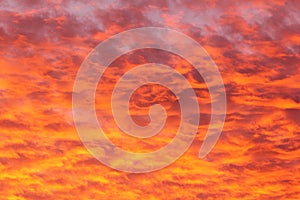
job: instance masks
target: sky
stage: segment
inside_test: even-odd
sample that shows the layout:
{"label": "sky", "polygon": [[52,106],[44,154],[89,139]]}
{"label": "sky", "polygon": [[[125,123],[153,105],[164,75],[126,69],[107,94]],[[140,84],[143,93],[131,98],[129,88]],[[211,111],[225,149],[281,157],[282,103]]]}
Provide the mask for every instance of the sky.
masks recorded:
{"label": "sky", "polygon": [[[176,0],[133,1],[125,0],[76,1],[66,0],[41,1],[33,0],[16,1],[11,0],[0,0],[0,199],[121,199],[131,200],[139,199],[300,199],[300,62],[300,4],[297,0],[251,1],[216,0],[208,1]],[[157,136],[144,140],[137,139],[127,136],[118,129],[112,116],[110,100],[112,91],[117,80],[127,71],[138,65],[150,62],[155,62],[168,65],[182,73],[194,88],[200,108],[200,123],[196,137],[188,151],[170,166],[154,172],[138,174],[121,172],[105,166],[90,154],[81,141],[75,127],[72,114],[72,94],[75,77],[83,61],[98,44],[116,34],[129,29],[149,26],[169,28],[182,32],[201,44],[217,65],[224,82],[227,98],[227,113],[222,134],[214,149],[203,159],[198,158],[199,149],[207,131],[210,120],[211,110],[210,94],[203,79],[186,60],[176,55],[159,50],[151,49],[138,50],[119,57],[108,67],[98,85],[95,102],[98,120],[101,121],[108,138],[116,145],[128,151],[141,152],[148,152],[156,150],[169,143],[176,132],[180,119],[180,106],[173,92],[160,85],[149,85],[138,88],[133,94],[129,105],[133,120],[140,125],[146,125],[150,122],[147,114],[150,106],[159,102],[169,112],[165,127]]]}

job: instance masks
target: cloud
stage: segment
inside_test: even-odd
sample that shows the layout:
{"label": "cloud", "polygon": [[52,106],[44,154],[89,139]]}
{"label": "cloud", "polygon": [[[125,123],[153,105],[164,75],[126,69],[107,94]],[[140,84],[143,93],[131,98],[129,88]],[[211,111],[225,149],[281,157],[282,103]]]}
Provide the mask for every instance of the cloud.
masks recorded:
{"label": "cloud", "polygon": [[[300,18],[299,14],[300,5],[296,0],[256,1],[193,1],[189,0],[121,1],[117,0],[109,1],[72,1],[68,0],[38,1],[31,0],[17,1],[1,0],[0,5],[0,146],[0,198],[9,199],[27,198],[32,199],[152,199],[156,198],[167,199],[223,198],[252,199],[299,199],[300,194],[297,185],[299,165],[299,112],[300,108],[299,67]],[[81,64],[92,49],[102,41],[121,31],[144,26],[155,26],[171,28],[185,33],[203,46],[217,65],[224,81],[227,95],[227,115],[224,130],[219,141],[210,154],[204,160],[199,160],[197,156],[210,120],[210,95],[203,79],[184,58],[159,50],[144,49],[131,52],[115,60],[105,72],[97,89],[95,104],[98,119],[110,140],[118,146],[129,151],[145,152],[159,149],[165,145],[175,136],[180,120],[180,108],[174,95],[166,89],[158,86],[146,86],[138,89],[133,95],[130,107],[134,120],[145,125],[148,121],[148,108],[154,103],[161,103],[169,110],[167,124],[163,131],[149,140],[139,140],[126,135],[120,131],[112,118],[110,96],[115,84],[123,73],[138,65],[153,62],[169,65],[184,75],[195,89],[201,112],[198,134],[191,148],[175,163],[159,171],[148,174],[133,175],[115,171],[101,164],[85,148],[76,132],[72,117],[72,93],[75,76]],[[174,77],[167,77],[171,82]]]}

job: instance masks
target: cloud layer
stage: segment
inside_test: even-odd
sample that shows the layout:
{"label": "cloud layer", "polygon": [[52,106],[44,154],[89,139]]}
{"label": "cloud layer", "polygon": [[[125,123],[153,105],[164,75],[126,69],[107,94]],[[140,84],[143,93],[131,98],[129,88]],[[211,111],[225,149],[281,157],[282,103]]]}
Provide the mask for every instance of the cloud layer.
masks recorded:
{"label": "cloud layer", "polygon": [[[256,1],[221,1],[161,0],[151,1],[72,1],[68,0],[38,1],[33,0],[15,1],[1,0],[0,5],[0,145],[0,199],[188,199],[300,199],[300,120],[300,65],[300,4],[296,0]],[[166,128],[157,136],[145,141],[134,139],[120,132],[113,120],[110,109],[110,94],[115,83],[122,74],[137,65],[149,62],[157,62],[169,65],[181,72],[192,84],[198,97],[201,113],[201,120],[197,137],[191,148],[180,159],[170,166],[159,171],[147,174],[126,174],[107,168],[90,155],[81,142],[73,124],[71,99],[74,80],[81,63],[92,49],[100,42],[121,31],[144,26],[166,27],[178,30],[190,36],[204,47],[218,66],[226,86],[228,109],[226,121],[222,136],[212,152],[203,161],[197,158],[198,152],[208,127],[210,116],[210,97],[202,77],[183,59],[178,56],[156,50],[142,50],[122,56],[112,63],[99,84],[96,102],[97,113],[110,139],[117,145],[125,149],[135,151],[150,151],[155,150],[167,144],[176,132],[180,118],[178,102],[172,93],[165,88],[155,85],[138,89],[134,94],[130,105],[133,118],[138,124],[148,124],[147,108],[154,102],[163,104],[169,110]]]}

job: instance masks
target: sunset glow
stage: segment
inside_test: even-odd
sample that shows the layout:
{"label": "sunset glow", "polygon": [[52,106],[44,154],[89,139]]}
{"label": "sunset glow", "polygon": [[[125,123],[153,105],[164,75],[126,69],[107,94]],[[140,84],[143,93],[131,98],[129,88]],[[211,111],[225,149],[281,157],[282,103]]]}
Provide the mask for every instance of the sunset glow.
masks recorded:
{"label": "sunset glow", "polygon": [[[179,0],[130,1],[112,0],[89,1],[53,0],[42,1],[28,0],[20,1],[0,0],[0,185],[0,199],[34,199],[39,200],[66,199],[118,199],[122,200],[149,199],[177,200],[212,199],[300,199],[300,13],[300,2],[295,0],[251,1],[223,1],[219,0],[205,1]],[[89,54],[98,44],[116,34],[126,30],[141,27],[163,27],[180,31],[201,44],[217,65],[224,82],[227,99],[227,114],[222,134],[214,149],[203,159],[198,159],[199,149],[207,132],[211,115],[211,97],[204,80],[185,59],[177,55],[157,49],[145,49],[133,51],[118,58],[110,65],[99,82],[95,102],[97,116],[108,138],[117,146],[125,150],[136,152],[149,152],[157,150],[165,146],[174,138],[180,122],[180,106],[173,92],[161,85],[151,84],[140,87],[133,93],[129,105],[131,117],[138,125],[147,125],[150,121],[148,114],[150,106],[159,102],[167,111],[166,125],[160,133],[148,139],[138,139],[122,133],[117,126],[112,115],[111,106],[111,95],[117,81],[128,71],[139,65],[147,63],[160,63],[171,67],[179,72],[189,81],[196,94],[200,109],[200,122],[195,140],[186,153],[168,167],[150,173],[134,174],[117,171],[104,165],[91,155],[80,139],[75,127],[72,114],[72,95],[75,77],[81,65]],[[175,79],[170,75],[170,81]]]}

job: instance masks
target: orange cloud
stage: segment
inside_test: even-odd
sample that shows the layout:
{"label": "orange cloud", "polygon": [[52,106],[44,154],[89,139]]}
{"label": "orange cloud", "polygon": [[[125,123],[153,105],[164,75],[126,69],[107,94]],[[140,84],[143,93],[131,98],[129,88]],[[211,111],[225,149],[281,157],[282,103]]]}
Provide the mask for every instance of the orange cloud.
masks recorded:
{"label": "orange cloud", "polygon": [[[5,0],[0,2],[0,178],[0,199],[201,199],[300,199],[300,136],[299,131],[300,97],[299,74],[300,70],[299,41],[300,19],[299,14],[300,4],[294,0],[262,1],[191,1],[187,0],[177,1],[84,1],[76,2],[67,0],[55,1],[11,1]],[[98,87],[96,102],[98,118],[104,122],[104,128],[111,140],[124,149],[139,151],[152,151],[165,145],[174,137],[180,118],[178,103],[170,91],[165,88],[154,85],[138,89],[134,94],[130,106],[135,122],[147,125],[149,102],[162,103],[168,110],[167,124],[158,136],[143,141],[129,137],[119,131],[112,117],[110,109],[110,94],[116,81],[128,70],[140,64],[151,62],[163,63],[176,69],[188,79],[196,91],[201,111],[201,119],[196,138],[192,146],[179,160],[164,169],[146,174],[128,174],[111,169],[101,164],[86,150],[76,132],[72,117],[72,93],[75,76],[82,62],[91,50],[100,42],[121,31],[144,26],[155,26],[172,28],[188,35],[201,44],[208,52],[218,66],[224,81],[227,94],[227,116],[224,129],[219,141],[210,154],[201,160],[197,156],[208,127],[211,112],[210,107],[210,97],[202,77],[183,59],[178,56],[157,50],[144,50],[136,51],[120,57],[109,67],[100,83],[105,84],[105,88]]]}

